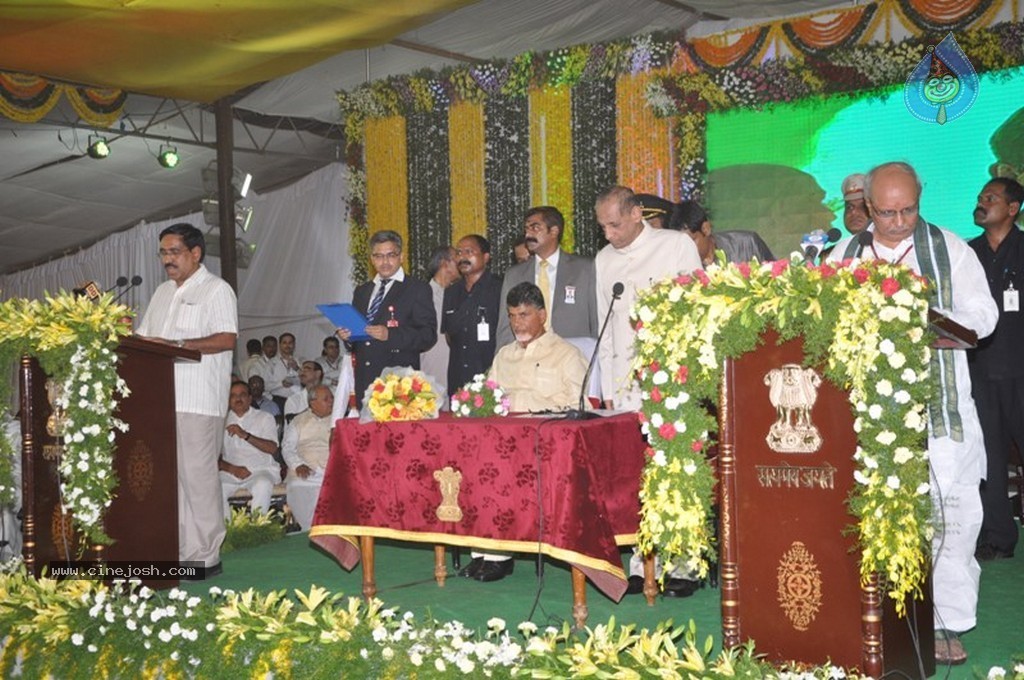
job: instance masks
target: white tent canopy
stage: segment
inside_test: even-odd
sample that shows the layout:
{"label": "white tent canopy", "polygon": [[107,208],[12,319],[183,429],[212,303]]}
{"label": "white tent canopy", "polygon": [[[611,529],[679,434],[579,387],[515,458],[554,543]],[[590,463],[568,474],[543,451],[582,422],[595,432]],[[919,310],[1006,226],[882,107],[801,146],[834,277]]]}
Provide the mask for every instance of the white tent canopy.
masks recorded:
{"label": "white tent canopy", "polygon": [[[771,18],[807,12],[836,3],[817,0],[777,0],[758,2],[640,0],[480,0],[440,15],[384,44],[343,52],[295,73],[262,84],[233,103],[250,123],[235,122],[235,165],[253,174],[257,192],[284,185],[340,158],[341,139],[334,93],[376,79],[475,60],[509,58],[525,51],[612,40],[661,30],[700,35]],[[84,154],[92,131],[83,126],[69,106],[63,103],[36,124],[0,120],[0,272],[9,272],[61,256],[145,220],[160,220],[197,211],[203,194],[199,172],[214,159],[214,118],[210,106],[137,94],[129,96],[122,116],[105,134],[111,146],[111,156],[97,161]],[[155,159],[162,143],[174,144],[182,159],[173,171],[160,167]],[[124,54],[121,59],[145,59],[148,55]],[[5,69],[5,52],[0,48],[0,69]]]}

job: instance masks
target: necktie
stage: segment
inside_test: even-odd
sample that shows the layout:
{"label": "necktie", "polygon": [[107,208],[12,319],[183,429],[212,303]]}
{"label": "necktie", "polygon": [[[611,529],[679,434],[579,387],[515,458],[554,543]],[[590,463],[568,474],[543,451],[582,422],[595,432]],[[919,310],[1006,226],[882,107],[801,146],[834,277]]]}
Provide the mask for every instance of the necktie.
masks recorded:
{"label": "necktie", "polygon": [[370,324],[373,324],[375,318],[381,306],[386,293],[388,283],[390,282],[390,279],[382,278],[377,292],[372,300],[367,312],[367,319]]}
{"label": "necktie", "polygon": [[539,270],[538,273],[538,287],[542,293],[547,314],[545,325],[545,330],[550,330],[551,326],[552,310],[550,288],[550,282],[548,272],[549,265],[546,259],[540,259],[538,263]]}

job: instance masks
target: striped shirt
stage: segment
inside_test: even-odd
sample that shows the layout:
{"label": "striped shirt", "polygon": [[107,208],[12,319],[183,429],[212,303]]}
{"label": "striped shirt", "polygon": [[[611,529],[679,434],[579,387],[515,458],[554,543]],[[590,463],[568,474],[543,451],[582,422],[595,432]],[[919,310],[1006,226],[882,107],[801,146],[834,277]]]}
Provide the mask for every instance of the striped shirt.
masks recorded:
{"label": "striped shirt", "polygon": [[[227,283],[201,266],[179,287],[172,279],[162,283],[154,293],[137,331],[140,335],[173,340],[189,340],[203,338],[219,333],[237,333],[237,305],[235,293]],[[175,395],[177,412],[223,417],[227,413],[232,363],[232,350],[227,350],[213,354],[203,354],[199,362],[179,361],[175,363]]]}

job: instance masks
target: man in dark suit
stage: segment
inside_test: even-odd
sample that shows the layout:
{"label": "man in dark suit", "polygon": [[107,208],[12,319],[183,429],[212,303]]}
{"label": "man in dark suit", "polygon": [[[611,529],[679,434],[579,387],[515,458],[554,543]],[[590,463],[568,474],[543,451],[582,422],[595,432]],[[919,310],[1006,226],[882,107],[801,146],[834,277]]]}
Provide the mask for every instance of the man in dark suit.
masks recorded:
{"label": "man in dark suit", "polygon": [[380,230],[370,237],[371,258],[376,274],[372,280],[357,287],[353,296],[353,306],[366,313],[368,324],[365,330],[370,339],[350,342],[351,334],[349,329],[339,328],[337,334],[355,355],[355,392],[357,408],[361,408],[366,389],[380,374],[384,368],[397,366],[420,369],[420,353],[430,348],[437,339],[437,324],[430,287],[424,283],[406,275],[401,264],[402,240],[400,235],[391,230]]}
{"label": "man in dark suit", "polygon": [[[565,339],[584,338],[596,338],[598,334],[597,306],[595,289],[596,279],[593,259],[567,253],[560,248],[564,227],[564,218],[558,209],[548,206],[529,208],[524,221],[525,241],[531,257],[527,260],[510,268],[505,274],[500,299],[505,300],[510,290],[520,283],[527,282],[537,285],[545,295],[545,306],[550,311],[546,328]],[[514,340],[507,315],[501,314],[498,324],[497,347],[503,347]]]}

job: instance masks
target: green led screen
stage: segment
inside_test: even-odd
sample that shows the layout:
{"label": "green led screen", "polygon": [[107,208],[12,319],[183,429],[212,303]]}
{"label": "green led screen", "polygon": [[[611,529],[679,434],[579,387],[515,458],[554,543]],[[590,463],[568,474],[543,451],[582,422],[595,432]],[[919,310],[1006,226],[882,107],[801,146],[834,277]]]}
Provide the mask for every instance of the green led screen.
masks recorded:
{"label": "green led screen", "polygon": [[765,111],[736,110],[707,116],[708,207],[716,230],[755,229],[765,238],[778,258],[798,248],[800,236],[816,228],[842,227],[841,181],[850,173],[865,172],[878,163],[893,160],[908,161],[918,170],[924,185],[920,211],[924,218],[970,239],[980,233],[971,218],[978,192],[989,177],[989,169],[997,160],[1014,166],[1024,174],[1024,68],[982,75],[977,102],[961,117],[942,125],[920,121],[905,108],[902,86],[852,99],[809,100],[777,106]]}

